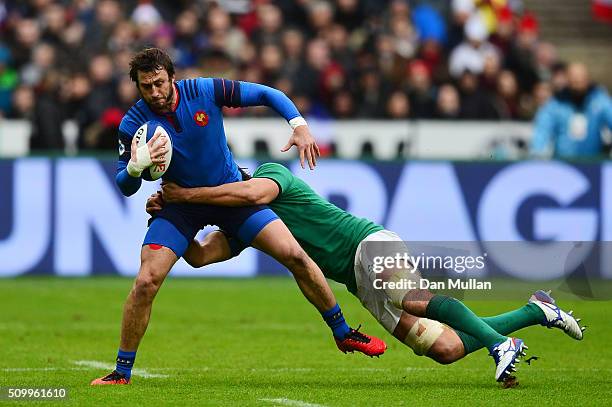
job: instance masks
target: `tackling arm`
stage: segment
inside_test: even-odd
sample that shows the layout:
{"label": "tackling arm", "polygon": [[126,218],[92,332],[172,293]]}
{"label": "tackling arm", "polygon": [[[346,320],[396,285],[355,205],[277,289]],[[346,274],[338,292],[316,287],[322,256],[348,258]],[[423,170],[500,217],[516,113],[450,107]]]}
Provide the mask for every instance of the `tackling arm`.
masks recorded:
{"label": "tackling arm", "polygon": [[[196,239],[192,240],[183,256],[187,263],[196,269],[210,264],[224,261],[238,255],[244,247],[234,239],[229,238],[221,231],[213,231],[207,235],[201,243]],[[162,209],[164,202],[161,192],[159,191],[150,196],[147,200],[146,207],[146,211],[149,215],[153,216]]]}
{"label": "tackling arm", "polygon": [[267,204],[273,201],[279,194],[279,188],[275,181],[267,178],[253,178],[247,181],[242,181],[224,184],[219,186],[211,187],[183,188],[173,183],[162,184],[162,193],[165,202],[177,202],[206,204],[237,207],[238,206],[246,206],[262,204]]}

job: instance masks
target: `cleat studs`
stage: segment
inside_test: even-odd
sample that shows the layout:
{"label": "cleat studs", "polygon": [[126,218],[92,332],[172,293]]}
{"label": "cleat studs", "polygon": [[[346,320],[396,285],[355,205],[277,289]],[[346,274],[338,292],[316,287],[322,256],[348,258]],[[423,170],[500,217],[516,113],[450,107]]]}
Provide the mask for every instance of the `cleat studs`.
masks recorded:
{"label": "cleat studs", "polygon": [[572,316],[573,314],[573,310],[570,310],[568,313],[568,315]]}
{"label": "cleat studs", "polygon": [[576,318],[576,322],[580,322],[581,320],[581,318]]}
{"label": "cleat studs", "polygon": [[527,350],[528,349],[529,349],[527,345],[523,345],[523,349]]}

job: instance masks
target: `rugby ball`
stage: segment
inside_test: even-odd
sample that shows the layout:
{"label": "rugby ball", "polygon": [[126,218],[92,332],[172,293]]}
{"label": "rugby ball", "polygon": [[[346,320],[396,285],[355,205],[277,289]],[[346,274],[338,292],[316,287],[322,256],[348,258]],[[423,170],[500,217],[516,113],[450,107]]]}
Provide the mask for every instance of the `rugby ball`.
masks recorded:
{"label": "rugby ball", "polygon": [[154,164],[142,172],[142,177],[147,180],[156,180],[162,177],[169,167],[172,156],[172,142],[170,136],[161,124],[158,121],[152,120],[143,124],[136,132],[134,136],[137,138],[137,146],[140,147],[145,145],[153,136],[158,131],[162,133],[163,135],[159,137],[156,143],[165,142],[166,144],[166,153],[164,157],[164,162],[159,164]]}

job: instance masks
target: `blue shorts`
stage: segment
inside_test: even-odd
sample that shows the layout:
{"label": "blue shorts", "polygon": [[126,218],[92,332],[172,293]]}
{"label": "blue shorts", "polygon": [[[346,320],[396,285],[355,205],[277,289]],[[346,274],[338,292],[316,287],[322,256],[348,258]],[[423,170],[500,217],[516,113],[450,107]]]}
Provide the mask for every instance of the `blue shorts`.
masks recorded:
{"label": "blue shorts", "polygon": [[200,230],[209,225],[214,225],[240,240],[243,245],[249,246],[258,233],[269,223],[279,218],[276,214],[265,205],[261,205],[241,207],[226,207],[209,205],[189,204],[167,204],[149,221],[149,228],[142,245],[155,244],[170,248],[180,259],[183,255],[189,244]]}

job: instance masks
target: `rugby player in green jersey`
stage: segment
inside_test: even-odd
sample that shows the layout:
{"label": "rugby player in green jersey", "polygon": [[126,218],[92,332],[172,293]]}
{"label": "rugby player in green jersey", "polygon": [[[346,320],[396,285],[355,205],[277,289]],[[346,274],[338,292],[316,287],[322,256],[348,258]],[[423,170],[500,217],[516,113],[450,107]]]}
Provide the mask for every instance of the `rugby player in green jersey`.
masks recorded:
{"label": "rugby player in green jersey", "polygon": [[[306,252],[321,268],[325,276],[346,286],[362,303],[387,331],[411,348],[418,355],[426,355],[440,363],[451,363],[485,346],[496,362],[495,380],[505,381],[516,368],[515,364],[526,348],[522,340],[505,336],[519,329],[536,324],[559,328],[575,339],[582,339],[583,331],[575,318],[558,307],[548,293],[539,290],[529,300],[528,304],[516,310],[492,317],[480,318],[458,300],[423,289],[391,288],[379,289],[373,280],[380,279],[387,282],[421,279],[417,270],[397,267],[379,272],[374,271],[374,258],[408,250],[399,236],[364,218],[358,218],[335,206],[318,195],[304,182],[280,164],[266,163],[257,168],[251,179],[214,187],[182,188],[175,184],[162,184],[163,198],[161,193],[153,194],[147,203],[147,212],[152,213],[160,209],[164,202],[179,202],[234,206],[266,204],[280,217]],[[234,240],[220,231],[208,234],[203,242],[193,241],[184,256],[188,263],[196,267],[226,260],[238,254],[242,248],[235,245]]]}

